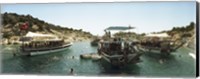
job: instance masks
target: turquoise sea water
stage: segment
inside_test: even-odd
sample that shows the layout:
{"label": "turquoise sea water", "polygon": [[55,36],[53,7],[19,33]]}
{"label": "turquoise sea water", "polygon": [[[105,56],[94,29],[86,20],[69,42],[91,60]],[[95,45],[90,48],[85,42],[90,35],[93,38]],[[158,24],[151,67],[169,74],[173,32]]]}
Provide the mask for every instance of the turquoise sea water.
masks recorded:
{"label": "turquoise sea water", "polygon": [[130,65],[125,68],[121,69],[117,69],[113,68],[107,63],[99,61],[80,59],[79,55],[85,53],[94,53],[97,51],[97,47],[92,47],[89,42],[76,42],[70,47],[66,50],[61,52],[57,52],[48,54],[33,56],[29,57],[25,56],[13,56],[12,53],[12,49],[16,48],[16,46],[10,45],[1,46],[1,57],[2,61],[1,66],[2,74],[29,74],[34,75],[32,74],[39,75],[69,75],[70,73],[70,69],[72,68],[74,69],[74,73],[75,75],[94,76],[111,76],[109,75],[118,76],[143,76],[148,77],[146,76],[157,77],[195,77],[196,69],[195,59],[190,56],[189,53],[194,53],[194,50],[193,50],[186,48],[181,48],[175,52],[173,53],[168,57],[164,58],[164,60],[161,64],[160,60],[161,58],[160,54],[152,53],[146,53],[141,56],[141,60],[143,61],[134,65]]}

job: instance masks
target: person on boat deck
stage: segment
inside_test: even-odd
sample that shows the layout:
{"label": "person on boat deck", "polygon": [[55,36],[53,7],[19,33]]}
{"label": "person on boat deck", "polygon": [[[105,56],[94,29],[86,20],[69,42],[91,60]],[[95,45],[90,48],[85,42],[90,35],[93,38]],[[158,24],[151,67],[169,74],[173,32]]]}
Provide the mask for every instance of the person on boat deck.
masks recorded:
{"label": "person on boat deck", "polygon": [[28,42],[27,47],[30,48],[30,43],[29,44]]}
{"label": "person on boat deck", "polygon": [[44,45],[47,46],[48,46],[47,42],[45,42]]}
{"label": "person on boat deck", "polygon": [[41,46],[40,45],[38,42],[36,45],[36,48]]}
{"label": "person on boat deck", "polygon": [[27,47],[29,45],[25,44],[24,43],[24,47]]}
{"label": "person on boat deck", "polygon": [[111,32],[110,31],[108,32],[109,38],[111,38]]}

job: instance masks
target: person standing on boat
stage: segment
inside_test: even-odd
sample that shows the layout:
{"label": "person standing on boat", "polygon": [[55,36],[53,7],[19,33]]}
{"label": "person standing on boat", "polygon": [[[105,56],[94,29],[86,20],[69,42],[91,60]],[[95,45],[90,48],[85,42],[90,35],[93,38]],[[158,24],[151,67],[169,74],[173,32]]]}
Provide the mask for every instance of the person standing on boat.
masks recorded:
{"label": "person standing on boat", "polygon": [[101,51],[102,47],[104,41],[105,40],[101,39],[98,44],[98,54],[101,54],[102,49]]}
{"label": "person standing on boat", "polygon": [[108,33],[109,38],[111,38],[111,32],[109,30]]}

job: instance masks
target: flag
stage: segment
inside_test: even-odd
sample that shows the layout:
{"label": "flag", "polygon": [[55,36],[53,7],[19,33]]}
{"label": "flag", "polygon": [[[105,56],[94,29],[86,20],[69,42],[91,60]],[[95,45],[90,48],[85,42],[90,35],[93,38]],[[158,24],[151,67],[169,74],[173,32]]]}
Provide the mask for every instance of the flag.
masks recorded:
{"label": "flag", "polygon": [[27,30],[28,28],[28,22],[27,22],[23,24],[22,24],[20,28],[20,30]]}

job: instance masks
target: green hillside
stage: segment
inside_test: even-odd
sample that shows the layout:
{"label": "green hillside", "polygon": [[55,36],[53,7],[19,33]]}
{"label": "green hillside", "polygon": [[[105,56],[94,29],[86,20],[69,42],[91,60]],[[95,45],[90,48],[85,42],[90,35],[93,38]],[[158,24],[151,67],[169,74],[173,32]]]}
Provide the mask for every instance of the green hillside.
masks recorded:
{"label": "green hillside", "polygon": [[1,32],[3,40],[4,39],[14,40],[13,39],[19,38],[20,34],[20,30],[19,28],[23,23],[28,22],[29,24],[28,32],[29,31],[38,33],[53,34],[66,39],[67,40],[76,41],[85,40],[89,40],[93,38],[93,36],[92,34],[88,32],[82,31],[82,29],[79,29],[67,28],[67,26],[63,27],[63,26],[56,25],[49,23],[48,23],[44,21],[34,17],[30,15],[19,15],[15,13],[3,13],[5,14],[1,14],[2,20],[2,27]]}

